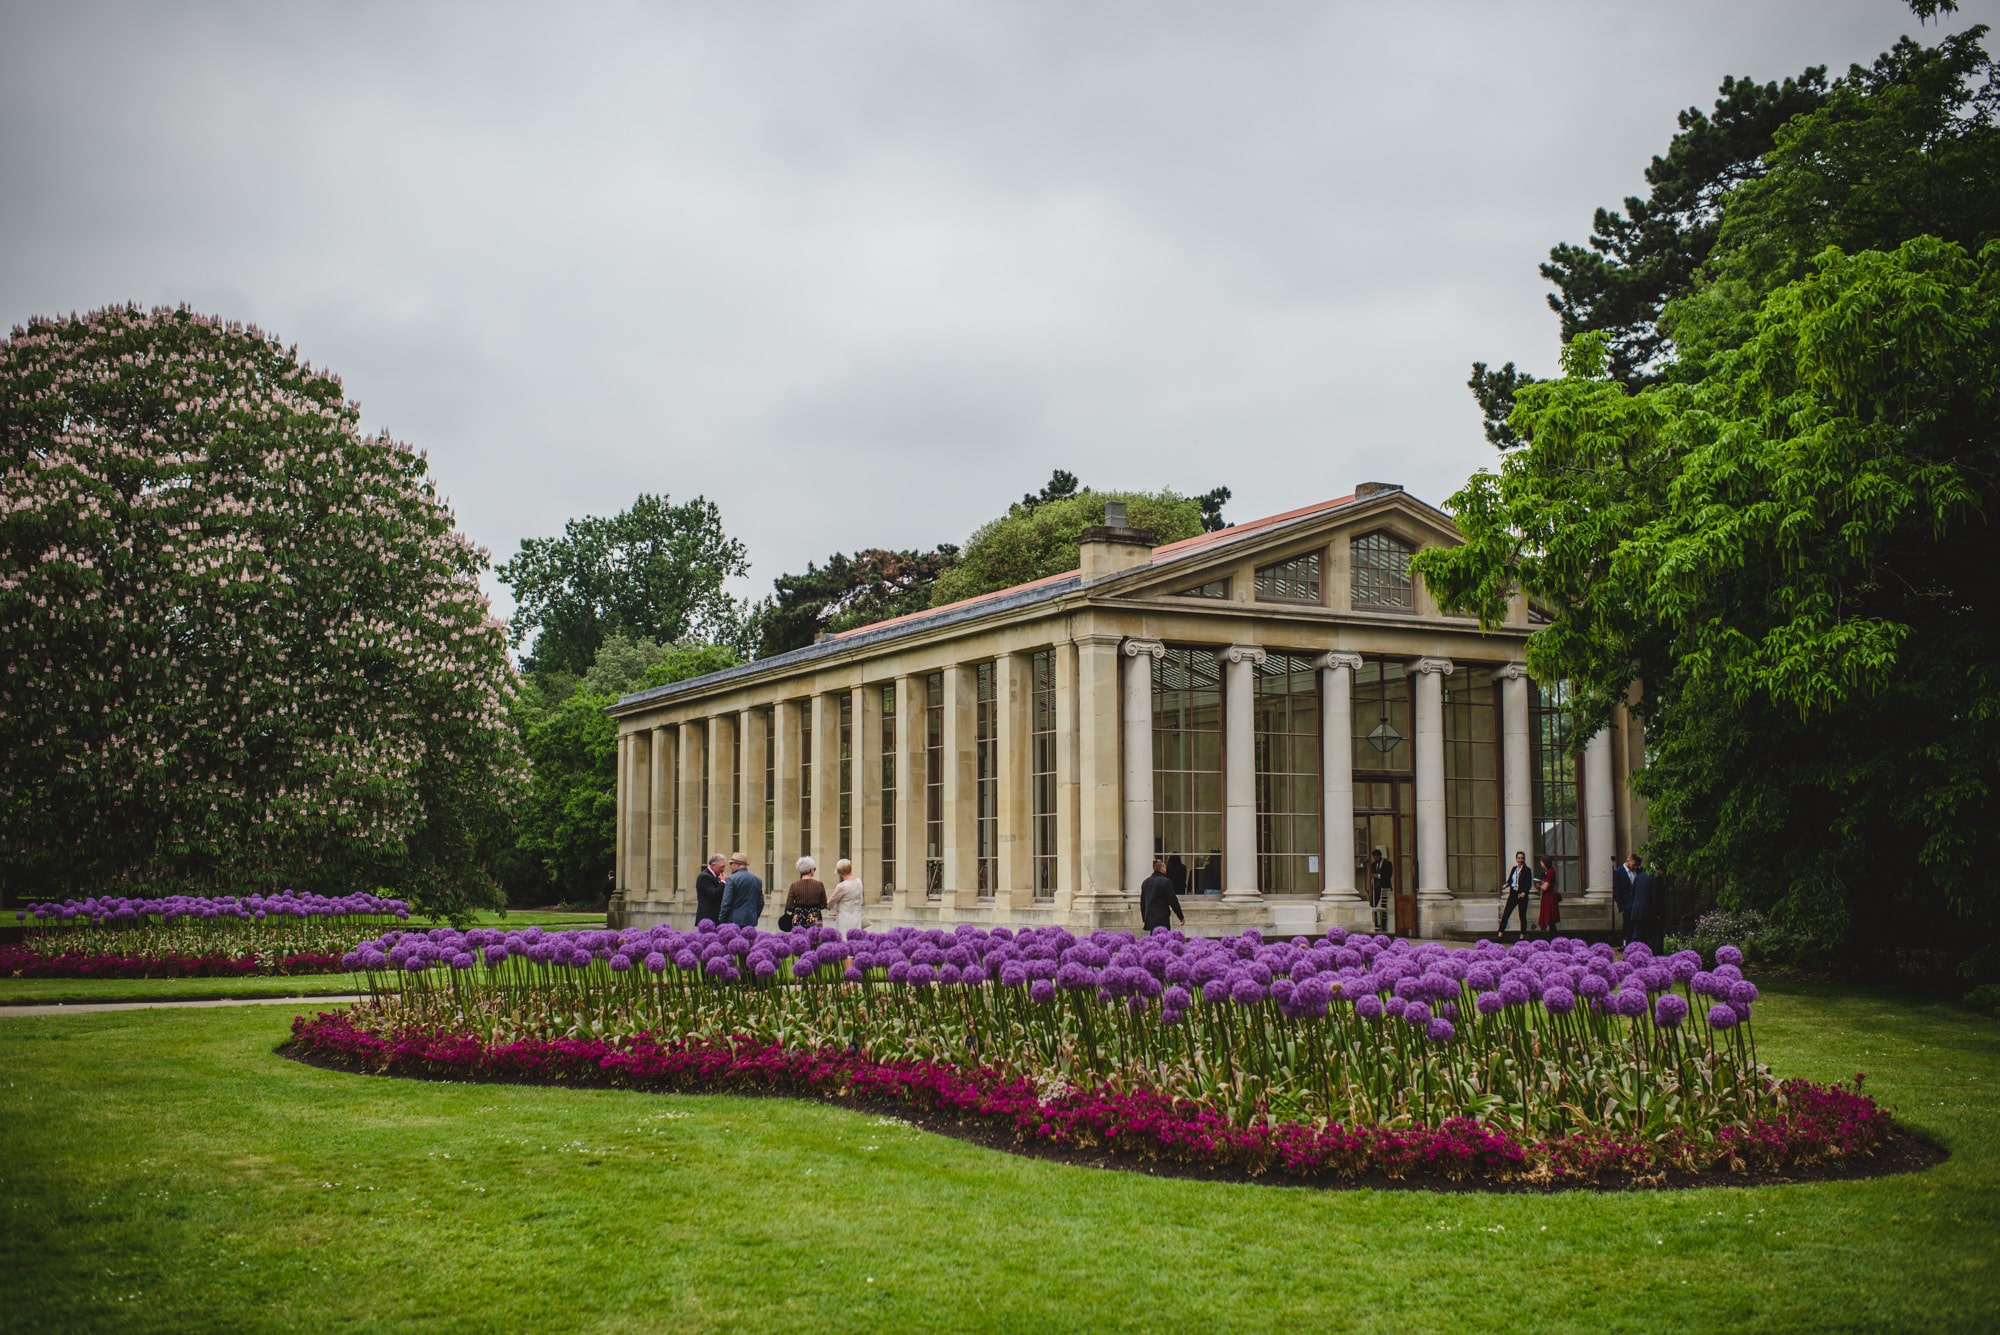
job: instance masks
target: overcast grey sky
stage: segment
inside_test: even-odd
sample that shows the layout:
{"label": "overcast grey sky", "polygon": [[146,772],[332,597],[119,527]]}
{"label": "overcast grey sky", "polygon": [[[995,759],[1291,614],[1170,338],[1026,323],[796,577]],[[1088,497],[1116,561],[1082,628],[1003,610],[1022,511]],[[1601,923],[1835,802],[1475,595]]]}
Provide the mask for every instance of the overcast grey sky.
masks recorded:
{"label": "overcast grey sky", "polygon": [[[500,558],[575,515],[622,510],[640,490],[711,497],[752,552],[750,591],[835,550],[955,541],[1062,465],[1098,487],[1233,488],[1236,520],[1344,493],[1359,479],[1397,480],[1436,503],[1492,458],[1463,382],[1474,358],[1552,368],[1556,329],[1536,267],[1553,241],[1586,237],[1592,209],[1635,192],[1683,106],[1708,106],[1724,73],[1768,78],[1871,59],[1917,23],[1898,0],[1688,0],[1682,3],[944,4],[105,6],[70,1],[0,6],[0,320],[122,302],[177,303],[266,326],[342,376],[365,421],[425,449],[465,531]],[[1971,0],[1945,30],[1995,19],[2000,0]]]}

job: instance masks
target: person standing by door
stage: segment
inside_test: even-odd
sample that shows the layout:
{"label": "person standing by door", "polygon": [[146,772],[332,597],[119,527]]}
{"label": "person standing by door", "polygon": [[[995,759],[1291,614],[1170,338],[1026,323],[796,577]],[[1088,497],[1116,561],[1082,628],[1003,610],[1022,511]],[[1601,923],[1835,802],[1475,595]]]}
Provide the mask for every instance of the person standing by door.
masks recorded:
{"label": "person standing by door", "polygon": [[1535,884],[1540,892],[1540,904],[1537,926],[1553,939],[1559,923],[1561,896],[1556,868],[1548,857],[1542,857]]}
{"label": "person standing by door", "polygon": [[1140,895],[1143,930],[1148,933],[1157,928],[1171,928],[1171,916],[1179,916],[1185,925],[1185,917],[1165,859],[1155,857],[1152,873],[1142,884]]}
{"label": "person standing by door", "polygon": [[1503,912],[1498,931],[1505,934],[1510,916],[1518,912],[1519,931],[1524,934],[1529,928],[1529,909],[1536,879],[1524,851],[1517,851],[1514,864],[1507,873],[1503,885],[1506,895]]}
{"label": "person standing by door", "polygon": [[1387,857],[1383,848],[1378,847],[1373,850],[1369,868],[1372,907],[1378,933],[1386,929],[1389,904],[1394,890],[1395,871],[1393,862]]}
{"label": "person standing by door", "polygon": [[1621,936],[1628,944],[1632,939],[1632,889],[1640,860],[1635,852],[1615,866],[1612,881],[1614,904],[1620,915]]}

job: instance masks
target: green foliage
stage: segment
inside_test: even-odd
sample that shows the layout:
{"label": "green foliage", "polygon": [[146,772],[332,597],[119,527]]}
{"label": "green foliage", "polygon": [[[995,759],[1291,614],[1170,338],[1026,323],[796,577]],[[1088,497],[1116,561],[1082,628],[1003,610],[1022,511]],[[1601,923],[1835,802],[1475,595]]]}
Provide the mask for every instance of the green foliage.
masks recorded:
{"label": "green foliage", "polygon": [[486,558],[457,532],[420,455],[386,437],[365,437],[338,381],[260,331],[177,310],[126,307],[17,327],[0,352],[0,876],[13,891],[189,890],[239,893],[285,885],[336,893],[380,888],[454,917],[497,897],[487,859],[522,762],[504,722],[518,683],[476,581]]}
{"label": "green foliage", "polygon": [[702,675],[736,665],[740,657],[729,647],[703,644],[665,645],[613,635],[606,638],[573,694],[526,721],[524,743],[533,765],[528,793],[521,806],[516,833],[518,847],[538,864],[560,900],[572,903],[600,902],[607,897],[615,847],[616,815],[616,723],[606,712],[621,695]]}
{"label": "green foliage", "polygon": [[535,637],[528,669],[581,675],[590,668],[607,637],[618,635],[665,644],[691,640],[741,644],[745,633],[745,608],[723,590],[725,579],[748,573],[744,544],[726,534],[719,508],[701,497],[676,505],[665,495],[641,494],[630,509],[612,518],[589,516],[568,522],[561,537],[523,540],[518,554],[495,571],[518,600],[511,633],[517,647]]}
{"label": "green foliage", "polygon": [[1692,949],[1700,953],[1709,968],[1716,964],[1716,950],[1723,945],[1736,945],[1743,953],[1745,967],[1768,966],[1808,970],[1824,969],[1832,954],[1826,940],[1779,926],[1756,910],[1715,909],[1699,917],[1692,933],[1669,935],[1666,943],[1669,951]]}
{"label": "green foliage", "polygon": [[1643,683],[1648,763],[1635,782],[1649,800],[1653,860],[1678,876],[1717,884],[1725,906],[1765,908],[1782,929],[1824,943],[1844,961],[1915,948],[1988,969],[2000,905],[1988,871],[1999,855],[2000,569],[1990,524],[2000,509],[2000,364],[2000,144],[1994,71],[1975,28],[1928,48],[1905,39],[1868,69],[1857,66],[1776,129],[1759,168],[1701,206],[1715,220],[1707,260],[1658,313],[1674,357],[1638,378],[1617,329],[1584,329],[1567,342],[1563,379],[1540,384],[1481,370],[1494,397],[1511,403],[1500,473],[1476,475],[1450,504],[1468,538],[1463,548],[1422,553],[1416,564],[1443,603],[1496,619],[1517,587],[1551,616],[1526,651],[1537,678],[1575,683],[1579,729],[1595,729],[1635,681]]}
{"label": "green foliage", "polygon": [[1989,1016],[2000,1016],[2000,984],[1985,984],[1968,991],[1962,999],[1962,1004],[1982,1014]]}
{"label": "green foliage", "polygon": [[[1086,488],[1071,495],[1044,500],[1032,506],[1017,503],[1003,516],[979,528],[967,543],[957,565],[943,574],[931,589],[930,606],[939,606],[1078,568],[1078,543],[1084,528],[1103,524],[1105,502],[1116,500],[1127,502],[1129,526],[1151,535],[1158,544],[1176,541],[1204,533],[1204,498],[1188,498],[1173,492],[1096,492]],[[1218,517],[1221,499],[1211,502]]]}
{"label": "green foliage", "polygon": [[775,597],[760,606],[755,617],[758,657],[767,657],[811,644],[823,633],[835,633],[924,609],[929,605],[932,586],[957,558],[957,548],[946,543],[929,552],[868,549],[851,555],[834,553],[823,567],[810,562],[804,574],[780,576],[775,582]]}

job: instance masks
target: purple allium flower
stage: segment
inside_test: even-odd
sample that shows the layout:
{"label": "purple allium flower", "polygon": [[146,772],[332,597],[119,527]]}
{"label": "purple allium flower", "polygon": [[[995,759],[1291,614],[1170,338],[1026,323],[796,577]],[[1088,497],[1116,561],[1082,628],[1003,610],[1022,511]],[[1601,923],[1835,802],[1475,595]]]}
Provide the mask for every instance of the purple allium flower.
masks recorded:
{"label": "purple allium flower", "polygon": [[663,972],[667,965],[666,956],[661,952],[656,950],[648,953],[644,959],[644,966],[650,972],[657,974]]}
{"label": "purple allium flower", "polygon": [[1035,979],[1029,987],[1030,1000],[1038,1004],[1046,1004],[1052,1002],[1055,996],[1055,987],[1053,981],[1048,979]]}
{"label": "purple allium flower", "polygon": [[1719,1002],[1709,1008],[1707,1019],[1710,1026],[1715,1029],[1726,1030],[1733,1028],[1738,1022],[1736,1013],[1729,1004]]}
{"label": "purple allium flower", "polygon": [[1373,1020],[1381,1018],[1385,1011],[1384,1004],[1380,998],[1372,994],[1364,994],[1355,1003],[1356,1013],[1365,1019]]}
{"label": "purple allium flower", "polygon": [[1718,948],[1715,953],[1716,963],[1740,966],[1743,961],[1743,953],[1737,946],[1726,944]]}
{"label": "purple allium flower", "polygon": [[1382,1001],[1384,1012],[1392,1017],[1401,1017],[1409,1005],[1403,998],[1391,996]]}
{"label": "purple allium flower", "polygon": [[1665,993],[1658,998],[1654,1005],[1654,1020],[1660,1027],[1672,1029],[1678,1026],[1687,1016],[1689,1009],[1687,1002],[1677,994]]}
{"label": "purple allium flower", "polygon": [[1443,1042],[1451,1040],[1455,1035],[1455,1027],[1450,1020],[1440,1016],[1430,1020],[1426,1027],[1426,1037],[1432,1042]]}
{"label": "purple allium flower", "polygon": [[1524,1006],[1531,996],[1529,985],[1519,976],[1510,976],[1503,981],[1497,991],[1502,1002],[1508,1006]]}
{"label": "purple allium flower", "polygon": [[613,954],[609,962],[609,966],[612,971],[621,973],[629,971],[632,966],[632,962],[629,956],[622,952]]}
{"label": "purple allium flower", "polygon": [[1608,995],[1611,989],[1609,983],[1601,976],[1595,973],[1585,975],[1579,982],[1578,989],[1583,996],[1595,999],[1600,999]]}
{"label": "purple allium flower", "polygon": [[1759,991],[1755,984],[1748,981],[1738,981],[1731,986],[1728,1000],[1741,1005],[1748,1005],[1756,1001],[1759,997]]}
{"label": "purple allium flower", "polygon": [[1422,1001],[1410,1001],[1405,1003],[1401,1019],[1414,1027],[1421,1027],[1428,1024],[1433,1017],[1428,1005]]}
{"label": "purple allium flower", "polygon": [[1576,995],[1569,988],[1559,985],[1552,985],[1545,990],[1541,999],[1545,1010],[1556,1015],[1565,1015],[1572,1011],[1576,1004]]}
{"label": "purple allium flower", "polygon": [[1493,1015],[1499,1013],[1503,1008],[1505,1003],[1497,992],[1488,991],[1478,993],[1475,999],[1475,1007],[1483,1015]]}
{"label": "purple allium flower", "polygon": [[1239,974],[1230,985],[1229,991],[1230,999],[1240,1006],[1256,1005],[1265,999],[1265,988],[1257,982],[1255,978],[1246,974]]}

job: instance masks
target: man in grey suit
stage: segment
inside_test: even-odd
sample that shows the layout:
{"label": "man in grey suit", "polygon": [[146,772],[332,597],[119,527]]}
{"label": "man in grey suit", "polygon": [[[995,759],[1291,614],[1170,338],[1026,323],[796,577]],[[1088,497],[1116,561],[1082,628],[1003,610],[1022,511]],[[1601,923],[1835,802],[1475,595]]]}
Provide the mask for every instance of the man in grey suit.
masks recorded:
{"label": "man in grey suit", "polygon": [[732,854],[728,864],[730,873],[724,884],[720,907],[721,921],[745,927],[755,927],[763,909],[764,887],[761,878],[751,871],[741,852]]}

